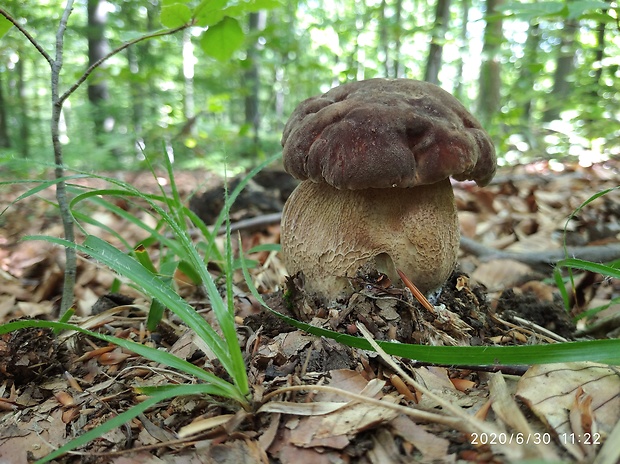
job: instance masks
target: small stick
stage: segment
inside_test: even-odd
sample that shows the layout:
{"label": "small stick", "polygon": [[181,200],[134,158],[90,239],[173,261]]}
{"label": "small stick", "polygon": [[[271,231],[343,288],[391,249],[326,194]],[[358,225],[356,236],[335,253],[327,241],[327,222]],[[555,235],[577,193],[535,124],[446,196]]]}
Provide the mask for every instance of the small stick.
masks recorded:
{"label": "small stick", "polygon": [[407,288],[410,290],[413,295],[420,303],[426,309],[433,314],[436,314],[435,308],[422,293],[408,278],[403,272],[397,269],[397,272]]}

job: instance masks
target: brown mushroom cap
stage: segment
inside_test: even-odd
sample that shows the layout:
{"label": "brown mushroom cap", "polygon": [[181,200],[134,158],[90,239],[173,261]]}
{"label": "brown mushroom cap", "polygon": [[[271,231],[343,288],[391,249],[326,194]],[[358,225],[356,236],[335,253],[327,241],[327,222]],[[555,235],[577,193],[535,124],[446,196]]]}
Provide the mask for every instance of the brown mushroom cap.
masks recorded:
{"label": "brown mushroom cap", "polygon": [[400,187],[404,188],[435,183],[451,176],[458,180],[474,180],[480,186],[488,184],[495,173],[496,159],[493,143],[478,122],[456,98],[436,85],[427,82],[404,79],[373,79],[346,84],[335,88],[322,95],[310,98],[300,103],[286,124],[282,138],[284,166],[287,171],[296,178],[320,183],[325,182],[338,189],[356,189]]}

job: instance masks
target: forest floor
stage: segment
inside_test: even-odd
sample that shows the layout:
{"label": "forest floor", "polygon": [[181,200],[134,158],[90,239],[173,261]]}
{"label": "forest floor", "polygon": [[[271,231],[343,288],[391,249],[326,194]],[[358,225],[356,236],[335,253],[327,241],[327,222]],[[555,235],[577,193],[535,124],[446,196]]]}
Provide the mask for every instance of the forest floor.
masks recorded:
{"label": "forest floor", "polygon": [[[236,276],[235,303],[239,332],[256,406],[279,386],[324,385],[401,406],[393,409],[328,391],[289,392],[287,405],[250,413],[237,411],[225,402],[201,397],[179,397],[161,404],[56,462],[167,463],[293,463],[517,462],[528,458],[548,462],[604,462],[604,440],[611,434],[620,434],[620,373],[615,367],[586,362],[580,363],[487,368],[426,365],[403,359],[393,361],[426,390],[413,388],[391,361],[366,351],[346,349],[334,341],[311,336],[266,313],[248,291],[241,276]],[[501,170],[491,185],[482,189],[469,182],[453,183],[463,239],[457,271],[445,285],[437,303],[444,303],[449,321],[440,325],[402,290],[382,283],[379,276],[362,275],[362,291],[329,309],[305,298],[301,282],[288,278],[276,252],[263,251],[250,257],[260,264],[251,271],[257,289],[274,309],[287,313],[281,293],[287,286],[296,304],[289,313],[353,335],[363,331],[359,322],[376,338],[393,338],[409,343],[492,345],[538,344],[586,338],[618,338],[620,333],[620,304],[608,304],[620,296],[620,281],[589,272],[576,273],[570,311],[565,310],[551,273],[563,242],[584,259],[607,262],[620,259],[620,190],[613,190],[587,205],[567,223],[568,216],[595,193],[620,186],[620,163],[609,162],[585,168],[567,163],[560,172],[541,162]],[[0,462],[19,464],[38,458],[140,401],[133,389],[136,381],[191,383],[195,381],[107,343],[81,335],[61,339],[44,330],[22,331],[0,336]],[[19,318],[58,319],[64,251],[42,241],[20,241],[27,234],[63,235],[51,189],[13,204],[0,218],[0,324]],[[145,331],[145,297],[125,285],[118,294],[109,294],[115,275],[82,255],[78,265],[75,323],[159,347],[202,367],[214,369],[212,360],[196,345],[193,332],[167,313],[157,334]],[[233,222],[276,212],[287,192],[281,191],[284,183],[276,180],[243,197],[231,217]],[[241,230],[244,249],[263,243],[279,243],[279,223],[272,220]],[[110,211],[93,209],[89,215],[119,231],[130,244],[145,239],[144,231],[123,222]],[[200,184],[219,193],[217,180],[201,172],[177,172],[176,180],[186,198]],[[179,281],[179,291],[208,321],[213,319],[207,299],[197,288]],[[159,187],[150,173],[123,173],[124,178],[143,191],[156,193]],[[210,222],[214,200],[207,195],[194,200],[192,207]],[[22,184],[0,191],[0,211],[26,190]],[[212,421],[189,438],[176,434],[182,427]],[[336,410],[308,413],[309,402],[324,405],[342,403]],[[601,305],[607,308],[585,319],[575,317]],[[112,235],[88,227],[89,232],[113,241]],[[468,426],[470,421],[484,424],[483,432]],[[132,212],[133,205],[119,201],[116,205]],[[591,444],[577,443],[589,432]],[[98,180],[79,180],[100,187]]]}

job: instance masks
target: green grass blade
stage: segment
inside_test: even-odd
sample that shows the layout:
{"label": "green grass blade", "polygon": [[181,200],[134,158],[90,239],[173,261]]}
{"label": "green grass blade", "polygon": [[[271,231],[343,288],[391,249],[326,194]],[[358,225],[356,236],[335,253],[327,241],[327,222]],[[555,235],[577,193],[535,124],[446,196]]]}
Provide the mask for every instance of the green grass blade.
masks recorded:
{"label": "green grass blade", "polygon": [[16,198],[5,207],[0,213],[0,217],[12,206],[18,202],[26,198],[36,194],[44,190],[61,182],[87,177],[87,175],[79,174],[77,175],[72,175],[46,181],[26,180],[0,181],[0,185],[10,185],[26,183],[38,183],[39,185],[30,189]]}
{"label": "green grass blade", "polygon": [[161,389],[151,397],[93,429],[87,432],[66,444],[34,463],[36,464],[44,464],[53,460],[63,455],[68,452],[80,447],[112,430],[121,426],[146,411],[153,406],[167,399],[185,395],[206,394],[218,394],[211,391],[214,389],[209,385],[200,384],[198,385],[184,385],[170,386]]}
{"label": "green grass blade", "polygon": [[[510,346],[477,346],[473,347],[435,346],[418,345],[386,342],[377,342],[388,354],[404,357],[425,363],[459,366],[484,365],[504,365],[558,363],[581,361],[591,361],[616,365],[620,365],[620,340],[601,340],[563,343],[544,345]],[[265,308],[291,325],[315,335],[330,338],[349,346],[372,351],[371,345],[363,338],[355,337],[321,328],[315,327],[291,318],[272,309],[267,305],[253,284],[248,269],[244,265],[243,273],[252,294],[260,303]]]}
{"label": "green grass blade", "polygon": [[560,270],[558,266],[556,266],[553,272],[553,276],[555,284],[562,298],[564,307],[567,311],[570,310],[570,296],[567,289],[565,284]]}
{"label": "green grass blade", "polygon": [[[118,189],[104,189],[87,192],[78,195],[71,201],[70,205],[73,211],[78,203],[82,201],[88,200],[119,216],[128,222],[133,224],[146,232],[163,245],[169,248],[182,259],[185,252],[178,242],[165,234],[151,227],[133,214],[100,197],[100,195],[111,195],[119,197],[140,197],[144,199],[150,198],[146,201],[164,201],[161,197],[126,191]],[[81,219],[94,225],[99,225],[93,223],[91,218],[84,218],[82,214]],[[116,237],[120,234],[112,232]],[[125,239],[119,238],[125,243]],[[104,230],[109,230],[109,228],[104,228]],[[128,246],[128,249],[132,248]]]}
{"label": "green grass blade", "polygon": [[146,294],[160,301],[176,314],[208,344],[228,372],[231,367],[231,362],[229,354],[229,347],[207,322],[184,300],[168,286],[156,275],[148,271],[137,261],[114,247],[98,237],[88,236],[83,245],[74,245],[64,240],[53,237],[46,237],[32,236],[25,239],[41,239],[64,246],[74,246],[80,251],[90,255],[97,260],[105,264],[119,274],[133,281],[136,285],[140,285]]}
{"label": "green grass blade", "polygon": [[220,229],[227,217],[229,217],[230,209],[235,200],[251,179],[263,169],[267,166],[281,157],[281,153],[279,153],[268,158],[253,169],[244,177],[230,194],[225,202],[224,206],[213,226],[213,230],[212,237],[209,243],[209,250],[214,246],[214,241]]}
{"label": "green grass blade", "polygon": [[593,272],[614,278],[620,279],[620,269],[610,266],[574,258],[569,258],[557,262],[557,267],[565,267]]}
{"label": "green grass blade", "polygon": [[241,404],[245,404],[246,400],[235,386],[213,374],[200,368],[189,362],[167,352],[150,347],[128,340],[91,331],[72,324],[49,321],[34,320],[30,319],[15,321],[0,325],[0,335],[21,329],[34,327],[41,328],[50,328],[54,330],[66,330],[79,332],[119,346],[152,361],[171,367],[210,384],[218,390],[214,394],[236,400]]}

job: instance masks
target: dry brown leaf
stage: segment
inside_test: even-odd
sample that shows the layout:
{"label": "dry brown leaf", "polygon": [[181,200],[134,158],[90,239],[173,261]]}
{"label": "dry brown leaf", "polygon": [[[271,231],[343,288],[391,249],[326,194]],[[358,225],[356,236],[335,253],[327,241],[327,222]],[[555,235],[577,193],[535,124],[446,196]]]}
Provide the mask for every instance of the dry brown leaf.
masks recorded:
{"label": "dry brown leaf", "polygon": [[519,285],[527,280],[528,276],[532,276],[533,272],[531,268],[527,265],[514,260],[504,259],[494,259],[479,265],[477,269],[471,274],[472,279],[486,286],[490,292]]}
{"label": "dry brown leaf", "polygon": [[237,440],[220,445],[216,445],[209,450],[208,456],[213,464],[224,464],[228,463],[233,464],[267,464],[269,461],[267,455],[259,445],[257,441],[247,439],[245,440]]}
{"label": "dry brown leaf", "polygon": [[586,431],[573,429],[570,419],[571,412],[576,408],[576,398],[586,395],[591,397],[591,410],[592,428],[596,427],[601,435],[597,441],[602,442],[614,426],[620,416],[620,377],[616,368],[605,365],[587,362],[570,363],[532,366],[519,381],[517,389],[517,396],[524,401],[537,416],[554,431],[562,445],[578,459],[584,459],[585,454],[578,442]]}
{"label": "dry brown leaf", "polygon": [[[323,417],[323,419],[315,433],[315,437],[320,439],[342,435],[354,434],[374,427],[397,417],[399,413],[393,409],[383,408],[374,404],[364,403],[357,403],[349,405]],[[382,401],[394,403],[398,403],[399,398],[391,395],[387,395],[382,398]]]}
{"label": "dry brown leaf", "polygon": [[454,455],[449,454],[448,449],[450,442],[446,439],[441,437],[436,434],[428,432],[423,426],[417,424],[406,416],[400,415],[391,421],[390,425],[394,434],[398,435],[413,445],[423,455],[423,461],[429,462],[433,461],[450,462],[454,462]]}
{"label": "dry brown leaf", "polygon": [[533,429],[519,408],[508,389],[502,374],[499,371],[491,376],[489,384],[490,394],[492,402],[492,409],[501,421],[509,426],[511,435],[519,434],[526,438],[526,443],[514,447],[498,446],[495,451],[515,452],[521,455],[513,456],[516,459],[530,458],[528,459],[543,459],[547,461],[557,460],[558,457],[553,448],[549,445],[543,442],[537,443],[529,442],[528,437],[534,437],[537,431]]}
{"label": "dry brown leaf", "polygon": [[335,411],[349,404],[345,402],[332,402],[322,401],[307,403],[302,403],[279,401],[271,401],[260,407],[257,413],[267,413],[265,412],[305,416],[313,416],[324,415]]}

